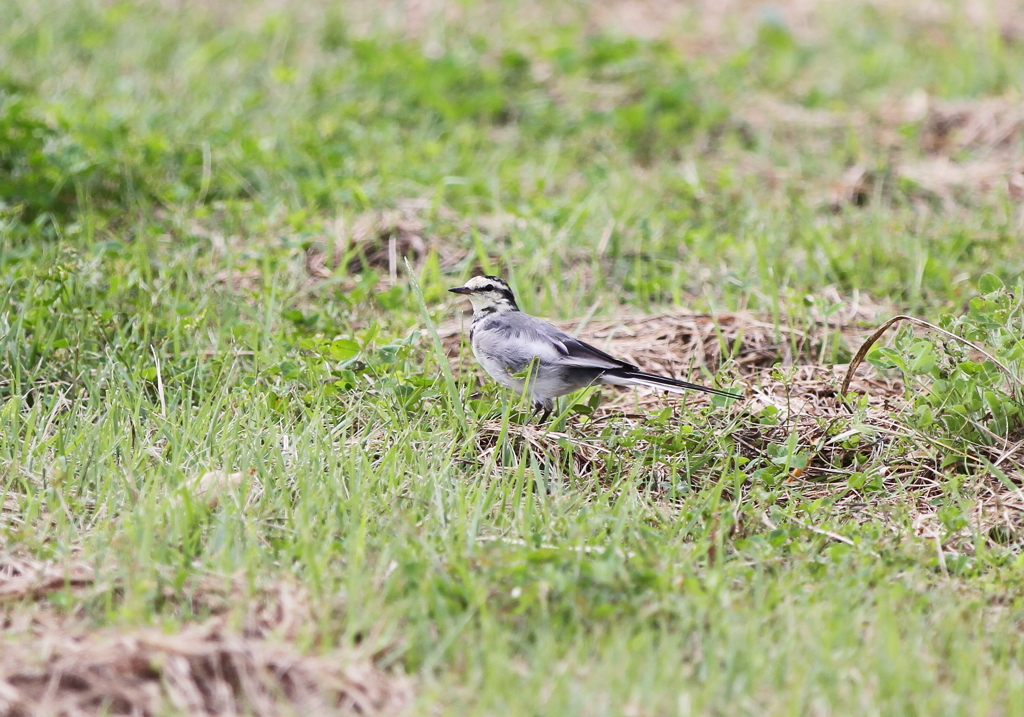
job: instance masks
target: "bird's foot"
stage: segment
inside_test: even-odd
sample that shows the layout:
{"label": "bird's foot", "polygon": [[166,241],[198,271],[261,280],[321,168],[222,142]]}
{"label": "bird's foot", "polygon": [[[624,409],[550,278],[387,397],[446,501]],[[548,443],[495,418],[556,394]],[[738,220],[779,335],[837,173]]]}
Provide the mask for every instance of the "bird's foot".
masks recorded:
{"label": "bird's foot", "polygon": [[537,414],[542,412],[542,413],[537,425],[543,424],[548,418],[552,412],[552,409],[546,409],[540,405],[535,405],[527,420],[525,425],[529,425]]}

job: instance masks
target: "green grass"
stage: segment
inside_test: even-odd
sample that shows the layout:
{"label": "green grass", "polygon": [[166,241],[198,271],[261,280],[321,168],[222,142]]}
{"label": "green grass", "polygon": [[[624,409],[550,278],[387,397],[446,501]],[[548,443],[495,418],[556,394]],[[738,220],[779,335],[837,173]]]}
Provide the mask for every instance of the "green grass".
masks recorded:
{"label": "green grass", "polygon": [[[671,44],[585,30],[586,6],[571,6],[546,26],[527,21],[545,7],[465,4],[463,20],[431,21],[428,39],[357,22],[358,9],[273,10],[250,4],[176,10],[156,4],[15,1],[0,6],[0,451],[0,498],[14,506],[0,525],[5,550],[93,564],[103,589],[52,594],[46,604],[100,627],[162,626],[170,632],[203,615],[202,605],[183,599],[201,578],[240,576],[253,588],[288,578],[307,590],[320,618],[297,641],[304,652],[371,641],[383,663],[414,676],[417,714],[1011,715],[1024,709],[1021,539],[991,540],[970,522],[983,472],[976,461],[951,461],[923,483],[884,473],[928,439],[915,425],[837,476],[828,490],[785,479],[808,445],[802,432],[735,408],[681,405],[644,423],[560,424],[578,443],[548,437],[525,446],[508,396],[481,382],[465,348],[451,378],[425,327],[456,312],[445,291],[479,268],[506,273],[528,311],[559,319],[671,308],[754,309],[780,324],[802,325],[823,287],[878,297],[928,317],[959,310],[988,272],[1012,283],[1023,269],[1019,215],[1002,187],[950,204],[928,200],[903,183],[881,188],[866,206],[832,211],[820,191],[854,162],[884,169],[895,160],[884,142],[865,130],[777,137],[740,119],[744,101],[762,95],[833,112],[878,111],[922,88],[938,99],[980,99],[1024,86],[1024,46],[958,17],[918,25],[896,10],[856,8],[826,12],[817,41],[799,39],[769,17],[751,37],[699,58]],[[417,217],[429,251],[413,263],[424,306],[402,263],[395,287],[349,249],[327,280],[312,282],[305,267],[306,251],[411,198],[424,200]],[[188,494],[188,480],[218,469],[243,472],[246,484],[214,510]],[[942,521],[943,558],[913,522],[924,493]],[[734,436],[775,432],[784,438],[763,457],[746,458]],[[904,156],[922,157],[921,124],[899,128]],[[793,169],[770,187],[751,166]],[[863,405],[829,431],[835,435],[864,421]]]}

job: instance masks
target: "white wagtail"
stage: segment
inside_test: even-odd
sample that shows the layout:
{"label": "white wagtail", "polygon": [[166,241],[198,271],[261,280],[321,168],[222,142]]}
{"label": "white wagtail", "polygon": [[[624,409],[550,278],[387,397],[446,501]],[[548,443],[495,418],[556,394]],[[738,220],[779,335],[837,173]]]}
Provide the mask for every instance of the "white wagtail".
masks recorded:
{"label": "white wagtail", "polygon": [[637,366],[621,360],[573,337],[550,323],[520,311],[510,287],[503,279],[493,276],[478,276],[448,291],[469,296],[474,312],[470,333],[470,341],[474,354],[487,373],[502,386],[521,393],[529,375],[528,391],[534,406],[533,415],[543,410],[542,423],[553,410],[555,398],[597,383],[625,386],[647,386],[677,393],[694,390],[732,398],[742,398],[739,394],[640,371]]}

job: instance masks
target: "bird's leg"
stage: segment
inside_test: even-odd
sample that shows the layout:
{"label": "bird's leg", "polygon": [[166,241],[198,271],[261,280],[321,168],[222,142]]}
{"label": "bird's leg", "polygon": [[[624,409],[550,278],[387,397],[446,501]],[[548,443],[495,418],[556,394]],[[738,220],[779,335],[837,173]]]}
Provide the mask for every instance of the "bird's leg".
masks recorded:
{"label": "bird's leg", "polygon": [[539,403],[535,403],[532,411],[525,425],[529,425],[534,417],[543,410],[540,420],[538,421],[538,425],[543,424],[547,419],[551,413],[551,409],[544,409],[543,404]]}

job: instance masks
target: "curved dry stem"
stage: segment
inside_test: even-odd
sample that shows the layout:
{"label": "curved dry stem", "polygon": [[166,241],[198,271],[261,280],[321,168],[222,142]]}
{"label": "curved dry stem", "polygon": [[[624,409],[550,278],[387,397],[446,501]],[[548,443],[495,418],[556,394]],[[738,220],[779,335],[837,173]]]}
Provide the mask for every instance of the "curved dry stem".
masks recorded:
{"label": "curved dry stem", "polygon": [[841,386],[838,398],[843,405],[847,405],[846,396],[850,383],[857,368],[863,361],[866,355],[875,342],[892,326],[898,322],[905,321],[939,333],[948,338],[959,342],[979,352],[994,364],[1005,374],[1012,384],[1020,385],[1020,382],[1011,370],[989,353],[966,339],[931,323],[917,318],[905,315],[897,315],[886,322],[865,340],[851,361]]}

